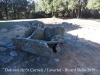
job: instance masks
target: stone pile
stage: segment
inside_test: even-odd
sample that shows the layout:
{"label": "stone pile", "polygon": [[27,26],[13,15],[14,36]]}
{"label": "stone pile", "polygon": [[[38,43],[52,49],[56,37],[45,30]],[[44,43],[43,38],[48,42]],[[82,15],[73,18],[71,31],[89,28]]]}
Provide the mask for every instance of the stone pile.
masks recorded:
{"label": "stone pile", "polygon": [[48,57],[51,56],[53,51],[55,52],[59,52],[60,50],[60,49],[59,45],[63,43],[64,39],[64,31],[65,31],[63,27],[59,26],[53,27],[44,27],[44,23],[43,23],[39,21],[34,21],[29,23],[29,27],[27,31],[25,32],[23,37],[17,37],[12,39],[13,43],[16,47],[17,48],[21,50],[23,50],[34,54],[38,54],[39,55]]}

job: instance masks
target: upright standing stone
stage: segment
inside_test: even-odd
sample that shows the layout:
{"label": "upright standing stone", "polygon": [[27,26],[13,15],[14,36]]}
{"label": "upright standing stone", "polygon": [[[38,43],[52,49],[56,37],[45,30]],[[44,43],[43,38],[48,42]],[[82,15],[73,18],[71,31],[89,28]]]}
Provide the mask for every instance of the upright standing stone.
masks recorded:
{"label": "upright standing stone", "polygon": [[44,40],[44,34],[43,36],[44,30],[45,29],[41,28],[38,27],[32,34],[30,37],[29,35],[30,39],[31,39]]}
{"label": "upright standing stone", "polygon": [[61,34],[59,35],[64,36],[64,31],[65,31],[63,27],[59,26],[55,27],[51,28],[47,27],[44,29],[44,39],[47,41],[51,41],[52,37],[56,36],[54,35],[58,35]]}
{"label": "upright standing stone", "polygon": [[31,34],[32,36],[32,33],[38,28],[34,26],[32,26],[30,27],[29,28],[26,32],[25,30],[24,37],[25,38],[26,38],[30,36]]}

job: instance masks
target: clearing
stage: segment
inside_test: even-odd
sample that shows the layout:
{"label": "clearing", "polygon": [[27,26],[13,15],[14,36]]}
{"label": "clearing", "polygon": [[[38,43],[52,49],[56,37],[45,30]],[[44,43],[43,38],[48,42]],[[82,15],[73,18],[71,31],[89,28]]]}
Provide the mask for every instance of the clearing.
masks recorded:
{"label": "clearing", "polygon": [[[38,20],[44,22],[45,24],[45,26],[52,26],[59,25],[64,26],[65,30],[65,37],[64,35],[65,40],[64,44],[61,46],[61,50],[59,53],[55,53],[54,52],[53,57],[48,58],[35,55],[23,51],[15,50],[8,50],[1,52],[0,53],[0,59],[2,59],[2,56],[9,55],[10,52],[12,51],[16,51],[18,55],[14,57],[12,58],[14,58],[11,62],[7,63],[4,63],[0,61],[0,71],[2,75],[10,75],[14,74],[21,75],[100,75],[100,23],[99,21],[83,19],[64,19],[50,18],[46,18],[44,19],[32,19],[18,20],[0,21],[0,39],[1,41],[5,41],[8,39],[10,39],[17,36],[23,36],[23,35],[26,29],[27,31],[28,25],[28,21]],[[14,72],[10,71],[5,72],[5,69],[3,68],[19,69],[23,69],[23,71]],[[38,70],[33,72],[33,69],[41,69],[40,73]],[[43,68],[43,72],[42,70]]]}

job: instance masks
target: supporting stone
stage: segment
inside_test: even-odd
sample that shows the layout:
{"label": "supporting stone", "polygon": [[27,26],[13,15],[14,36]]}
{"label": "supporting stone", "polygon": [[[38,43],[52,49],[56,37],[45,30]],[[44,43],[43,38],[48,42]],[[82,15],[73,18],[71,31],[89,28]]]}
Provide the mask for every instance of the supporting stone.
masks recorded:
{"label": "supporting stone", "polygon": [[44,30],[45,29],[41,28],[38,27],[32,34],[32,35],[28,37],[31,39],[35,39],[40,40],[44,40],[44,35],[43,37]]}
{"label": "supporting stone", "polygon": [[26,38],[32,35],[32,33],[38,28],[34,26],[30,26],[32,27],[29,27],[27,31],[25,31],[24,36],[24,38]]}
{"label": "supporting stone", "polygon": [[56,36],[54,35],[59,35],[60,34],[63,38],[64,34],[64,30],[65,32],[64,27],[58,26],[57,27],[49,28],[51,27],[46,27],[44,30],[44,39],[47,41],[51,41],[52,37]]}

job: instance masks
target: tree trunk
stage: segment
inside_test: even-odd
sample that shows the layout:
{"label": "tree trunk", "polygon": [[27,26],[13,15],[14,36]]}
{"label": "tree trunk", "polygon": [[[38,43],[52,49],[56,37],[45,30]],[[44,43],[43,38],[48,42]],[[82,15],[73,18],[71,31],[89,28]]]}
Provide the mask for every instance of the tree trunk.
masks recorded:
{"label": "tree trunk", "polygon": [[13,4],[13,8],[14,14],[13,12],[14,18],[15,20],[16,18],[16,12],[15,3]]}
{"label": "tree trunk", "polygon": [[52,17],[54,17],[54,12],[52,10]]}
{"label": "tree trunk", "polygon": [[77,13],[79,14],[77,14],[77,18],[80,18],[81,16],[81,8],[80,6]]}
{"label": "tree trunk", "polygon": [[6,1],[6,5],[5,9],[6,15],[6,19],[8,19],[8,5],[7,0]]}
{"label": "tree trunk", "polygon": [[0,19],[3,19],[3,16],[1,12],[0,13]]}

